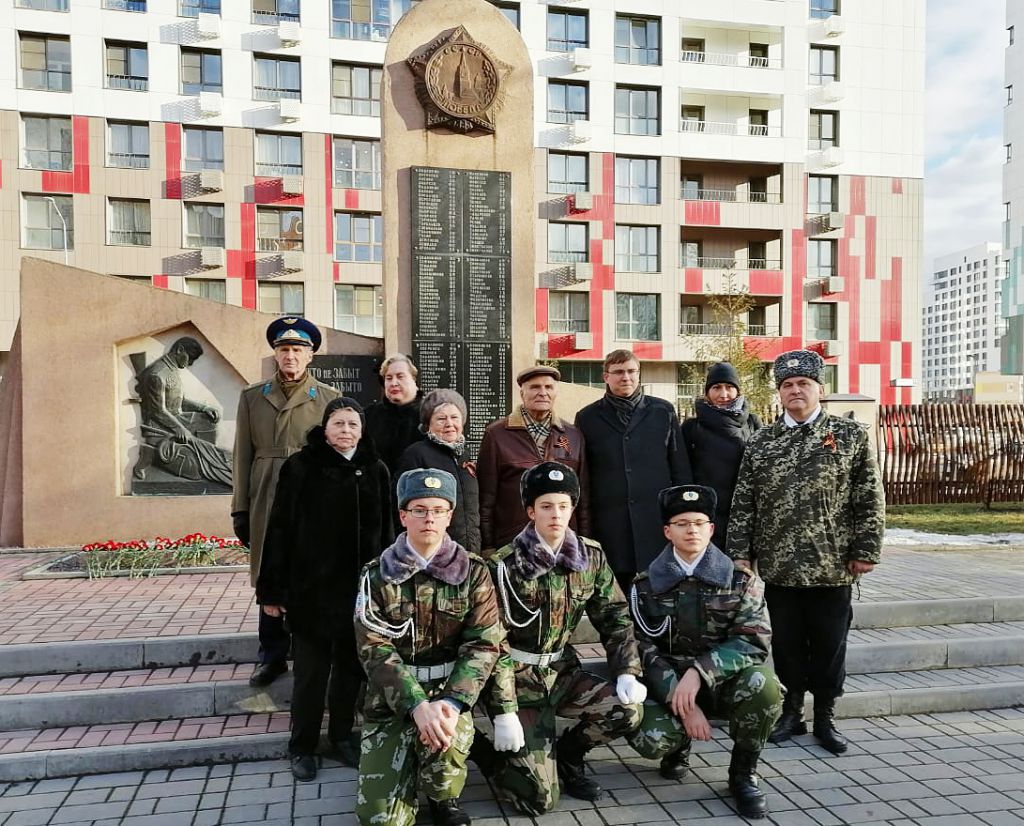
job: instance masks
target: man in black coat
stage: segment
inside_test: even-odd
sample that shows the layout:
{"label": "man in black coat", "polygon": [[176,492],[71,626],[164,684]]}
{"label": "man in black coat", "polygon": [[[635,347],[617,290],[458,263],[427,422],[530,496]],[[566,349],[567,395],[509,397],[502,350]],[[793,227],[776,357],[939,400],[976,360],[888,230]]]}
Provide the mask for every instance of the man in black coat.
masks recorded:
{"label": "man in black coat", "polygon": [[687,456],[679,437],[679,421],[674,407],[666,401],[645,395],[640,384],[640,367],[637,357],[629,350],[615,350],[605,358],[603,377],[607,387],[605,396],[579,411],[574,424],[582,431],[586,445],[586,456],[591,479],[590,494],[591,529],[593,538],[600,542],[619,583],[627,593],[636,572],[645,570],[663,548],[664,542],[658,498],[661,489],[692,482]]}

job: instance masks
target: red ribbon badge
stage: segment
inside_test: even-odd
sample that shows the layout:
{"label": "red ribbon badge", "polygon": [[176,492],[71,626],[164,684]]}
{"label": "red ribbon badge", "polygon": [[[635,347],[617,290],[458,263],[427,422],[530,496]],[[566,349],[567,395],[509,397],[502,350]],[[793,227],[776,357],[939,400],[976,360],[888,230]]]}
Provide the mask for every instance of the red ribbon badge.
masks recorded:
{"label": "red ribbon badge", "polygon": [[829,431],[826,437],[823,441],[822,447],[831,450],[834,454],[837,450],[837,443],[833,432]]}

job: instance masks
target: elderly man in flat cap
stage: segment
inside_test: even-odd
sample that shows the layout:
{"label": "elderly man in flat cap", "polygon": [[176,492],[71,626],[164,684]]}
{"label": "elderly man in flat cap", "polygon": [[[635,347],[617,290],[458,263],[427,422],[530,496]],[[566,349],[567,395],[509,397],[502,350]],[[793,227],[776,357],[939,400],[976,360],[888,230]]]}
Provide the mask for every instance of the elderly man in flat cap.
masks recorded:
{"label": "elderly man in flat cap", "polygon": [[578,428],[562,419],[554,411],[560,373],[555,367],[535,364],[520,371],[516,379],[520,389],[521,405],[508,416],[491,423],[486,429],[481,444],[477,465],[480,494],[480,522],[481,544],[484,556],[512,541],[529,521],[520,499],[520,479],[525,471],[542,461],[555,461],[571,467],[580,479],[581,497],[570,527],[585,535],[589,535],[590,522],[588,474],[583,436]]}
{"label": "elderly man in flat cap", "polygon": [[847,741],[834,727],[835,700],[843,693],[848,628],[852,620],[851,587],[860,575],[870,572],[880,560],[884,526],[884,497],[878,466],[864,427],[853,420],[830,415],[822,409],[824,361],[815,351],[797,350],[781,354],[774,363],[774,376],[785,414],[771,426],[760,430],[747,444],[733,499],[727,553],[741,564],[755,564],[766,585],[765,593],[773,627],[772,651],[775,668],[787,692],[782,715],[769,740],[778,743],[807,732],[803,717],[805,690],[814,697],[813,734],[824,748],[836,755],[847,751]]}
{"label": "elderly man in flat cap", "polygon": [[[286,459],[304,446],[309,429],[320,424],[326,405],[341,394],[335,389],[314,379],[307,369],[321,342],[321,334],[315,325],[301,317],[282,317],[268,325],[266,338],[273,351],[277,369],[273,378],[247,386],[241,393],[236,421],[233,474],[232,518],[236,535],[250,550],[250,578],[254,588],[258,579],[263,545],[280,469]],[[290,640],[281,615],[272,616],[261,610],[259,616],[259,662],[249,681],[255,687],[267,686],[286,671]]]}

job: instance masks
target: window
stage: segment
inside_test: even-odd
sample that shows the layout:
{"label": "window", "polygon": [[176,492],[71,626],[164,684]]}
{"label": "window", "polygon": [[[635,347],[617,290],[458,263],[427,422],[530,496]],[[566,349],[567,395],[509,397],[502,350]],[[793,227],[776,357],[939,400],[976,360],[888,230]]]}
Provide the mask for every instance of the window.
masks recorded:
{"label": "window", "polygon": [[304,315],[304,294],[303,283],[269,283],[263,282],[258,285],[258,302],[260,311],[279,315],[300,316]]}
{"label": "window", "polygon": [[549,222],[548,229],[548,261],[552,263],[568,263],[585,262],[589,259],[588,252],[588,225],[584,223],[571,223]]}
{"label": "window", "polygon": [[838,112],[811,110],[809,114],[809,137],[808,146],[812,149],[825,149],[839,144],[838,137]]}
{"label": "window", "polygon": [[807,278],[828,278],[834,276],[835,242],[831,240],[809,240],[807,250]]}
{"label": "window", "polygon": [[273,252],[303,249],[303,209],[282,209],[270,207],[257,207],[257,248],[264,252]]}
{"label": "window", "polygon": [[331,36],[337,38],[362,40],[385,41],[389,37],[392,26],[419,0],[332,0]]}
{"label": "window", "polygon": [[837,305],[833,303],[808,303],[807,309],[806,336],[808,340],[822,341],[837,340]]}
{"label": "window", "polygon": [[70,171],[72,167],[72,122],[70,117],[36,116],[25,115],[22,119],[24,130],[24,147],[23,164],[25,168],[33,169]]}
{"label": "window", "polygon": [[748,134],[754,136],[768,136],[768,110],[758,109],[750,109],[748,112],[749,123],[748,130]]}
{"label": "window", "polygon": [[660,295],[654,294],[640,294],[618,293],[616,297],[616,341],[655,341],[660,339],[659,308]]}
{"label": "window", "polygon": [[179,0],[179,16],[188,17],[197,17],[201,13],[220,15],[221,11],[221,0]]}
{"label": "window", "polygon": [[811,46],[809,53],[809,84],[814,85],[823,85],[829,82],[838,80],[838,48],[825,46]]}
{"label": "window", "polygon": [[224,170],[224,161],[223,134],[222,129],[194,127],[185,127],[183,131],[184,145],[183,167],[185,172],[198,172],[205,169]]}
{"label": "window", "polygon": [[615,240],[615,265],[618,272],[644,272],[651,273],[660,271],[659,237],[659,228],[655,226],[635,226],[617,225]]}
{"label": "window", "polygon": [[832,176],[808,175],[807,208],[808,214],[820,214],[838,211],[838,177]]}
{"label": "window", "polygon": [[603,376],[603,364],[599,362],[592,362],[569,360],[559,362],[558,367],[561,377],[561,381],[581,385],[585,385],[601,389],[605,387]]}
{"label": "window", "polygon": [[274,25],[281,21],[300,21],[300,0],[253,0],[252,11],[252,19],[255,24]]}
{"label": "window", "polygon": [[382,288],[378,286],[337,284],[335,288],[335,325],[337,329],[363,335],[379,337],[383,336],[383,301]]}
{"label": "window", "polygon": [[661,63],[660,52],[660,19],[622,16],[617,16],[615,23],[615,61],[619,63],[645,65],[657,65]]}
{"label": "window", "polygon": [[755,43],[751,42],[748,48],[748,67],[767,68],[769,65],[769,45],[764,43]]}
{"label": "window", "polygon": [[547,121],[553,123],[572,123],[578,120],[586,120],[588,116],[588,84],[557,81],[548,81]]}
{"label": "window", "polygon": [[839,12],[839,0],[809,0],[810,5],[809,10],[809,14],[811,18],[819,19],[828,17]]}
{"label": "window", "polygon": [[683,38],[681,42],[681,61],[686,62],[704,63],[706,57],[705,53],[706,47],[705,40],[701,38]]}
{"label": "window", "polygon": [[619,203],[651,205],[660,203],[659,188],[659,161],[655,158],[641,158],[615,157],[615,201]]}
{"label": "window", "polygon": [[548,294],[548,333],[563,334],[581,332],[589,332],[589,294],[585,292],[575,292],[550,290]]}
{"label": "window", "polygon": [[302,140],[300,136],[294,135],[256,132],[256,143],[255,175],[260,176],[269,176],[273,177],[303,175]]}
{"label": "window", "polygon": [[504,2],[504,0],[489,0],[518,30],[520,27],[520,11],[518,2]]}
{"label": "window", "polygon": [[151,246],[151,237],[150,204],[148,200],[118,199],[111,198],[108,202],[108,244],[119,246]]}
{"label": "window", "polygon": [[115,122],[111,121],[108,125],[107,165],[113,167],[144,169],[149,167],[149,127],[146,123]]}
{"label": "window", "polygon": [[703,182],[703,176],[697,175],[683,175],[681,181],[681,196],[683,200],[702,200],[704,195]]}
{"label": "window", "polygon": [[49,11],[65,12],[69,11],[69,0],[16,0],[15,5],[20,8]]}
{"label": "window", "polygon": [[649,135],[653,136],[660,135],[660,91],[655,89],[615,87],[615,134]]}
{"label": "window", "polygon": [[224,218],[225,212],[223,204],[193,203],[185,203],[185,248],[220,247],[225,246],[225,227]]}
{"label": "window", "polygon": [[301,99],[301,65],[299,59],[291,59],[264,57],[256,56],[255,61],[255,81],[252,99],[272,101],[283,99]]}
{"label": "window", "polygon": [[185,289],[186,293],[192,296],[221,303],[226,303],[226,280],[217,279],[185,278]]}
{"label": "window", "polygon": [[382,68],[336,63],[332,67],[332,113],[339,114],[361,115],[380,117],[380,109]]}
{"label": "window", "polygon": [[547,50],[552,51],[567,52],[580,47],[586,47],[588,43],[588,15],[586,11],[571,11],[563,9],[550,9],[547,14]]}
{"label": "window", "polygon": [[749,196],[749,201],[753,203],[768,203],[768,181],[767,177],[761,176],[750,177],[748,182]]}
{"label": "window", "polygon": [[342,138],[335,137],[334,142],[334,186],[357,189],[381,189],[381,166],[380,141],[372,139]]}
{"label": "window", "polygon": [[588,190],[588,156],[583,154],[564,153],[551,151],[548,154],[548,192],[571,194]]}
{"label": "window", "polygon": [[689,240],[683,239],[681,242],[681,266],[685,268],[698,268],[704,266],[703,251],[703,242],[698,240]]}
{"label": "window", "polygon": [[103,5],[105,9],[133,12],[147,12],[147,0],[104,0]]}
{"label": "window", "polygon": [[838,370],[836,365],[825,365],[823,371],[821,383],[824,388],[824,394],[827,395],[833,394],[838,392]]}
{"label": "window", "polygon": [[681,107],[681,132],[703,132],[705,128],[705,106],[685,105]]}
{"label": "window", "polygon": [[138,91],[148,91],[148,52],[145,44],[121,43],[106,41],[106,84],[107,88]]}
{"label": "window", "polygon": [[355,262],[378,263],[382,261],[382,218],[380,214],[335,212],[335,243],[334,260]]}
{"label": "window", "polygon": [[[704,327],[704,305],[681,303],[680,308],[680,335],[699,335],[705,332]],[[686,299],[685,296],[682,299],[683,303]]]}
{"label": "window", "polygon": [[767,249],[766,242],[762,241],[750,241],[747,245],[748,270],[760,270],[767,269]]}
{"label": "window", "polygon": [[25,194],[23,200],[25,229],[24,234],[23,247],[30,249],[65,250],[65,223],[66,225],[67,250],[74,249],[74,228],[72,195],[33,195]]}
{"label": "window", "polygon": [[67,92],[71,92],[71,58],[70,39],[67,37],[20,34],[21,63],[21,88],[30,89]]}
{"label": "window", "polygon": [[222,66],[222,59],[220,51],[206,51],[182,48],[181,53],[181,74],[182,94],[191,95],[196,95],[203,91],[222,93],[223,89]]}

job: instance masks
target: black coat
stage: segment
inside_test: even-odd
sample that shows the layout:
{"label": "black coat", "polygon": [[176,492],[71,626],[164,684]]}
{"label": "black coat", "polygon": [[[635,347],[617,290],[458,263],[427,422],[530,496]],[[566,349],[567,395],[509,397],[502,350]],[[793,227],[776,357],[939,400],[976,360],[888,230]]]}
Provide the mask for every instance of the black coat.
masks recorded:
{"label": "black coat", "polygon": [[628,428],[624,427],[607,398],[602,398],[578,411],[575,424],[584,435],[590,482],[590,516],[593,538],[601,542],[610,565],[616,573],[644,571],[665,546],[657,495],[663,488],[691,482],[687,455],[680,442],[678,417],[673,406],[661,399],[645,395],[631,417]]}
{"label": "black coat", "polygon": [[682,423],[682,437],[689,459],[694,483],[713,487],[719,500],[716,511],[714,542],[719,547],[725,547],[732,499],[746,443],[753,434],[763,426],[760,419],[749,411],[745,399],[742,411],[736,412],[718,410],[705,400],[699,398],[696,403],[696,416],[688,419]]}
{"label": "black coat", "polygon": [[398,475],[395,471],[398,461],[405,449],[420,439],[422,435],[419,429],[422,394],[418,392],[416,398],[406,405],[397,405],[384,398],[368,406],[366,410],[366,431],[372,440],[380,459],[384,462],[392,476],[397,479]]}
{"label": "black coat", "polygon": [[317,426],[308,433],[306,445],[282,465],[270,516],[256,592],[259,604],[285,605],[290,628],[296,632],[319,637],[354,638],[353,611],[361,568],[393,541],[389,473],[369,440],[361,440],[351,460],[346,459],[325,442],[323,427]]}
{"label": "black coat", "polygon": [[458,483],[456,508],[447,532],[455,541],[472,553],[479,553],[481,545],[479,505],[479,488],[473,464],[458,459],[452,450],[425,437],[406,449],[400,458],[395,471],[395,479],[407,470],[422,468],[445,470],[453,475]]}

